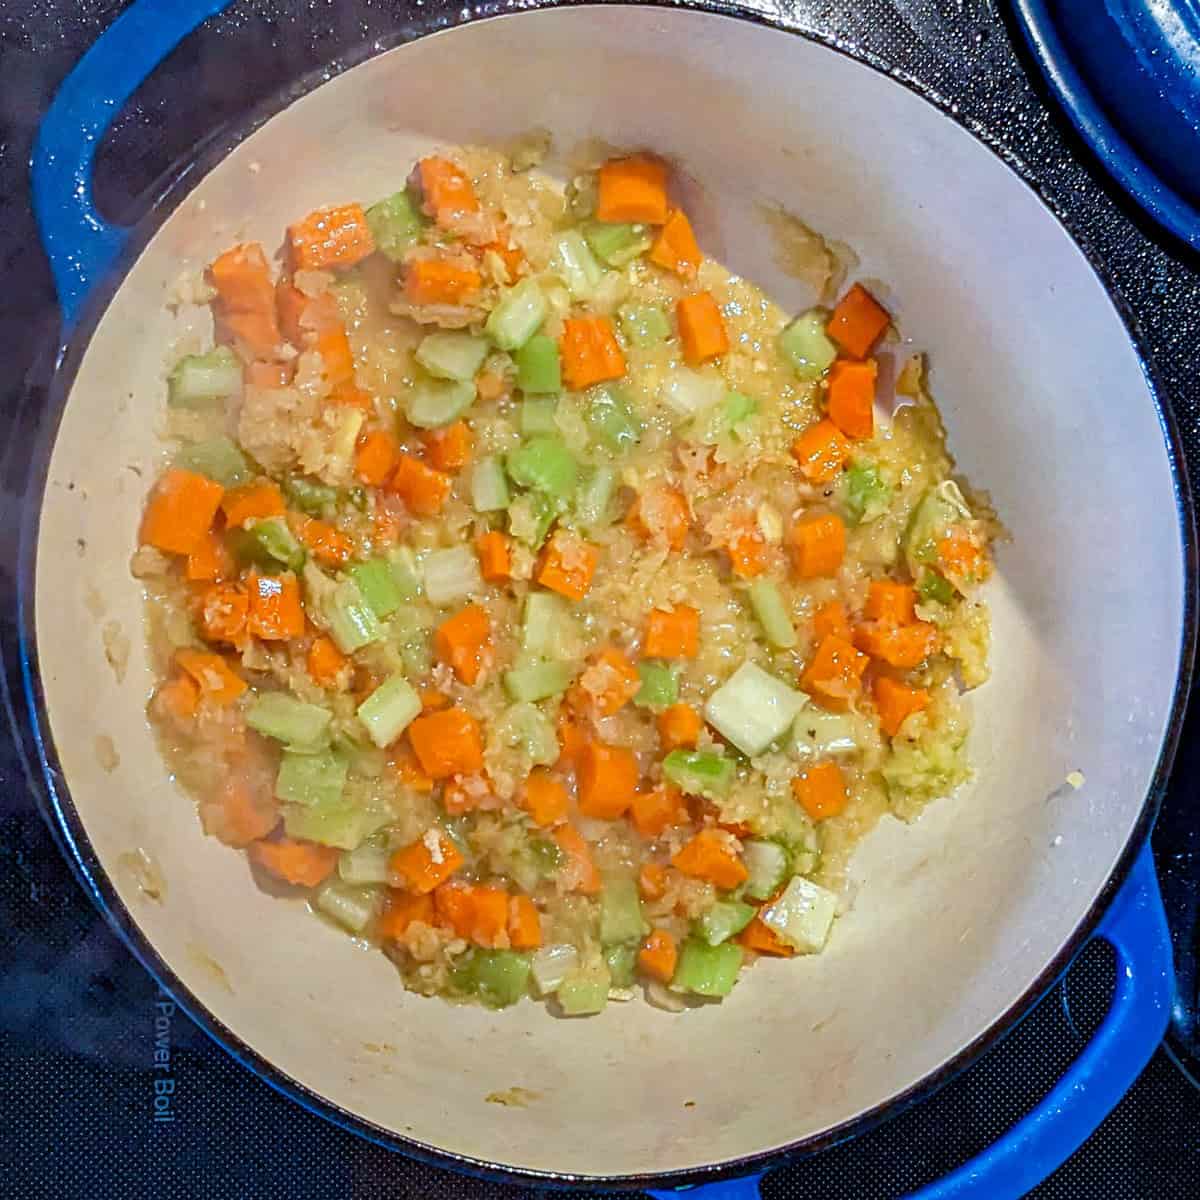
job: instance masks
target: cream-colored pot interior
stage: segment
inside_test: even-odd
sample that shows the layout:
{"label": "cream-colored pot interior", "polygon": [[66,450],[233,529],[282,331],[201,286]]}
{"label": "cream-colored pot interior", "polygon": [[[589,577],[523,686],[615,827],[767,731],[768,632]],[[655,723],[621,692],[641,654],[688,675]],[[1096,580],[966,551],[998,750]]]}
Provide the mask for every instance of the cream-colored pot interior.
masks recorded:
{"label": "cream-colored pot interior", "polygon": [[[417,1142],[501,1166],[598,1176],[677,1171],[785,1146],[843,1123],[910,1088],[986,1031],[1031,985],[1087,914],[1134,828],[1155,768],[1172,701],[1181,644],[1183,553],[1168,451],[1140,364],[1104,288],[1055,218],[1002,162],[942,113],[885,76],[799,37],[699,12],[596,7],[519,14],[467,25],[385,53],[322,86],[266,123],[198,184],[143,251],[97,327],[74,384],[51,462],[37,558],[36,635],[51,731],[82,826],[144,936],[197,1001],[276,1070],[351,1114]],[[913,828],[886,819],[856,856],[857,896],[823,956],[757,965],[725,1003],[672,1016],[641,1003],[612,1005],[595,1020],[555,1020],[534,1003],[497,1013],[409,996],[386,959],[255,886],[243,857],[202,836],[193,807],[166,775],[143,711],[152,682],[143,646],[140,588],[127,572],[144,494],[161,461],[164,356],[185,322],[163,308],[170,283],[240,237],[277,245],[285,224],[318,204],[381,197],[400,186],[415,156],[441,145],[502,138],[544,125],[562,148],[594,135],[623,147],[651,147],[678,159],[699,184],[692,202],[703,246],[795,308],[813,299],[778,267],[759,206],[778,202],[862,254],[861,275],[887,280],[904,333],[932,355],[935,388],[964,471],[991,492],[1012,533],[994,589],[994,680],[975,697],[977,785],[932,806]],[[128,852],[143,849],[167,884],[157,902],[139,890]],[[123,679],[106,658],[103,630],[132,647]],[[524,1108],[486,1102],[488,1094],[517,1085],[530,1092]],[[1063,785],[1077,768],[1087,779],[1081,791]]]}

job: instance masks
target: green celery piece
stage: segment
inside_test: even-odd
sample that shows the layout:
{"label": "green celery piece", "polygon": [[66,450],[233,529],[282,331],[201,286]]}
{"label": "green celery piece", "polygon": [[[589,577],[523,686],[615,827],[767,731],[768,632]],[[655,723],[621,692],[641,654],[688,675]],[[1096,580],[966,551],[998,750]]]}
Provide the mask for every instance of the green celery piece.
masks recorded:
{"label": "green celery piece", "polygon": [[418,428],[429,429],[439,428],[452,423],[470,408],[476,397],[475,384],[471,381],[457,381],[426,378],[417,381],[405,401],[405,413],[409,422]]}
{"label": "green celery piece", "polygon": [[670,664],[653,660],[641,660],[638,665],[638,672],[641,683],[638,691],[632,699],[635,705],[657,711],[668,707],[678,701],[678,672],[676,667]]}
{"label": "green celery piece", "polygon": [[422,590],[421,577],[415,554],[409,546],[398,546],[387,553],[387,563],[395,586],[403,602],[411,602],[420,597]]}
{"label": "green celery piece", "polygon": [[383,559],[374,559],[349,566],[347,573],[354,581],[364,599],[376,616],[382,619],[389,616],[401,606],[405,598],[397,581],[390,563]]}
{"label": "green celery piece", "polygon": [[489,315],[485,324],[485,330],[494,343],[502,350],[513,352],[524,346],[542,325],[548,312],[548,303],[538,283],[533,278],[527,278],[505,292],[496,306]]}
{"label": "green celery piece", "polygon": [[325,616],[331,636],[343,654],[352,654],[367,645],[380,640],[383,635],[383,627],[352,578],[346,578],[339,581],[330,591],[323,606]]}
{"label": "green celery piece", "polygon": [[578,967],[568,972],[556,991],[556,998],[566,1016],[580,1016],[597,1014],[606,1006],[612,978],[606,964],[594,967]]}
{"label": "green celery piece", "polygon": [[419,239],[426,222],[408,192],[401,190],[369,207],[366,212],[367,221],[378,250],[395,263],[401,261],[406,253]]}
{"label": "green celery piece", "polygon": [[376,805],[367,806],[353,803],[344,798],[336,803],[288,804],[284,806],[284,829],[289,836],[315,842],[348,851],[353,850],[395,819],[389,808]]}
{"label": "green celery piece", "polygon": [[637,941],[649,933],[649,927],[642,914],[637,885],[632,875],[622,874],[613,874],[605,877],[603,890],[600,897],[600,924],[599,928],[601,944],[605,947],[628,941]]}
{"label": "green celery piece", "polygon": [[532,838],[529,843],[529,854],[536,866],[539,874],[544,878],[552,875],[561,867],[563,855],[560,849],[554,842],[539,838]]}
{"label": "green celery piece", "polygon": [[455,986],[466,993],[477,996],[487,1007],[502,1008],[514,1004],[527,994],[531,967],[530,954],[508,950],[491,950],[473,949],[454,971],[453,980]]}
{"label": "green celery piece", "polygon": [[482,589],[483,583],[477,556],[471,546],[459,546],[430,552],[423,562],[424,587],[426,598],[434,605],[442,607],[466,598]]}
{"label": "green celery piece", "polygon": [[777,842],[766,840],[750,840],[743,843],[743,863],[749,873],[744,888],[744,894],[752,899],[764,901],[775,895],[782,886],[791,870],[791,862],[789,852]]}
{"label": "green celery piece", "polygon": [[641,224],[611,223],[592,221],[584,225],[584,236],[590,248],[601,261],[614,268],[621,268],[647,251],[652,243],[652,237],[646,226]]}
{"label": "green celery piece", "polygon": [[573,622],[567,602],[562,597],[550,592],[530,591],[525,597],[522,621],[522,649],[527,655],[537,658],[561,658],[563,654],[562,642],[571,630]]}
{"label": "green celery piece", "polygon": [[219,346],[203,354],[187,355],[178,361],[168,377],[168,406],[173,408],[202,409],[214,406],[240,391],[242,384],[242,365],[233,351],[228,346]]}
{"label": "green celery piece", "polygon": [[325,708],[303,702],[283,692],[268,692],[258,696],[246,711],[246,722],[259,733],[283,743],[291,749],[303,752],[318,752],[327,745],[332,714]]}
{"label": "green celery piece", "polygon": [[726,942],[713,947],[698,939],[689,938],[684,941],[671,985],[672,990],[713,998],[725,997],[732,991],[742,965],[743,955],[741,947],[735,943]]}
{"label": "green celery piece", "polygon": [[573,679],[574,671],[566,663],[549,661],[523,665],[504,672],[503,683],[506,692],[512,700],[520,702],[537,702],[564,692]]}
{"label": "green celery piece", "polygon": [[316,908],[351,933],[362,933],[375,915],[378,900],[382,894],[378,888],[362,887],[350,887],[329,879],[318,889],[315,899]]}
{"label": "green celery piece", "polygon": [[517,369],[517,385],[525,394],[557,395],[562,391],[561,363],[560,351],[556,340],[544,334],[536,334],[515,352],[514,359]]}
{"label": "green celery piece", "polygon": [[526,399],[522,402],[520,410],[520,433],[526,437],[544,434],[553,434],[557,432],[555,417],[557,406],[556,398],[549,396],[540,396]]}
{"label": "green celery piece", "polygon": [[617,474],[613,466],[601,465],[590,469],[586,474],[577,492],[574,507],[576,519],[585,529],[598,527],[607,523],[610,518],[610,506],[617,487]]}
{"label": "green celery piece", "polygon": [[604,952],[604,960],[610,974],[610,986],[617,988],[629,988],[633,986],[638,949],[637,943],[629,942],[608,947]]}
{"label": "green celery piece", "polygon": [[670,335],[670,324],[662,309],[653,305],[624,305],[617,311],[622,332],[632,345],[639,348],[648,348],[660,343]]}
{"label": "green celery piece", "polygon": [[348,771],[348,762],[343,755],[333,752],[305,754],[284,750],[275,784],[275,795],[283,801],[307,805],[337,803],[342,798]]}
{"label": "green celery piece", "polygon": [[518,701],[512,704],[493,724],[493,730],[502,744],[519,749],[532,765],[550,765],[558,759],[560,750],[554,723],[548,715],[531,702]]}
{"label": "green celery piece", "polygon": [[698,795],[717,800],[727,796],[733,783],[736,769],[733,760],[712,751],[702,751],[674,750],[665,757],[662,766],[664,776],[688,795]]}
{"label": "green celery piece", "polygon": [[488,353],[489,348],[486,339],[459,332],[436,332],[424,336],[415,353],[416,360],[431,375],[441,379],[459,382],[468,382],[474,379]]}
{"label": "green celery piece", "polygon": [[697,920],[698,932],[705,943],[710,946],[716,946],[723,943],[746,927],[754,917],[757,911],[754,906],[735,900],[719,900]]}
{"label": "green celery piece", "polygon": [[253,541],[257,543],[265,555],[276,562],[294,571],[301,571],[307,556],[305,550],[288,527],[283,517],[273,517],[258,520],[245,531]]}
{"label": "green celery piece", "polygon": [[357,715],[376,746],[385,748],[396,740],[403,731],[421,711],[422,705],[419,696],[403,676],[393,675],[376,689],[357,709]]}
{"label": "green celery piece", "polygon": [[359,885],[386,884],[391,879],[388,864],[390,854],[386,846],[368,843],[344,854],[339,859],[338,870],[340,878],[348,884]]}
{"label": "green celery piece", "polygon": [[705,412],[701,413],[696,422],[696,436],[705,444],[715,444],[730,435],[738,436],[738,427],[757,414],[758,405],[755,400],[740,392],[730,391],[725,393],[724,401]]}
{"label": "green celery piece", "polygon": [[801,953],[817,953],[822,950],[828,937],[836,913],[837,899],[833,893],[800,876],[794,876],[780,896],[762,909],[760,918],[785,943]]}
{"label": "green celery piece", "polygon": [[542,435],[528,440],[518,449],[507,456],[506,465],[510,478],[520,486],[531,489],[557,499],[568,497],[575,488],[578,476],[578,465],[560,436]]}
{"label": "green celery piece", "polygon": [[562,278],[575,300],[588,300],[593,297],[604,273],[582,235],[576,230],[568,230],[558,237],[550,263],[550,269]]}
{"label": "green celery piece", "polygon": [[226,543],[240,566],[254,566],[268,574],[277,574],[285,570],[284,565],[265,548],[261,539],[255,537],[252,530],[236,528],[226,532]]}
{"label": "green celery piece", "polygon": [[535,550],[540,548],[558,514],[557,504],[550,497],[537,493],[529,493],[513,500],[508,507],[509,531],[512,536]]}
{"label": "green celery piece", "polygon": [[586,414],[586,421],[594,437],[598,439],[604,447],[614,453],[621,453],[637,445],[642,432],[641,424],[634,415],[626,393],[618,387],[600,387],[593,391]]}
{"label": "green celery piece", "polygon": [[778,587],[768,580],[758,579],[749,588],[749,596],[752,609],[761,626],[768,641],[771,645],[781,649],[791,649],[797,644],[798,638],[790,616]]}
{"label": "green celery piece", "polygon": [[201,474],[226,487],[232,487],[249,481],[254,473],[243,453],[231,439],[222,436],[199,442],[192,443],[181,448],[174,460],[176,466]]}
{"label": "green celery piece", "polygon": [[477,513],[499,511],[507,508],[510,498],[506,475],[500,462],[495,457],[484,457],[477,461],[472,469],[471,482],[471,493],[472,505]]}
{"label": "green celery piece", "polygon": [[308,515],[320,516],[335,505],[338,497],[336,489],[302,476],[290,476],[283,480],[282,489],[290,504]]}
{"label": "green celery piece", "polygon": [[828,315],[823,309],[813,308],[800,315],[784,329],[779,338],[779,349],[786,360],[790,362],[799,377],[806,380],[815,380],[825,372],[837,357],[837,347],[828,337],[825,330]]}
{"label": "green celery piece", "polygon": [[856,754],[860,749],[856,735],[855,719],[851,714],[826,711],[815,706],[806,706],[797,717],[793,725],[789,748],[794,757],[804,760],[834,757],[846,757]]}
{"label": "green celery piece", "polygon": [[788,731],[797,715],[807,702],[804,694],[792,688],[748,660],[742,664],[727,681],[709,697],[704,710],[706,719],[724,737],[748,757],[758,756]]}
{"label": "green celery piece", "polygon": [[944,605],[952,604],[955,597],[955,591],[952,584],[940,574],[932,570],[927,570],[921,576],[916,586],[919,598],[924,602],[934,602]]}
{"label": "green celery piece", "polygon": [[849,523],[855,525],[880,516],[886,508],[891,496],[891,488],[881,476],[877,465],[867,462],[855,462],[845,472],[845,487],[844,502]]}

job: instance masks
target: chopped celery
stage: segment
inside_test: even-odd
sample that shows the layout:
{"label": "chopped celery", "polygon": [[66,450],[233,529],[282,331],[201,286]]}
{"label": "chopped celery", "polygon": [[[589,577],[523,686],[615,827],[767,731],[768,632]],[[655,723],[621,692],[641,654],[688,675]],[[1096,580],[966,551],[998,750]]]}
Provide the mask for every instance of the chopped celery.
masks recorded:
{"label": "chopped celery", "polygon": [[441,607],[468,597],[482,589],[483,583],[476,554],[470,546],[458,546],[432,552],[426,558],[423,565],[425,595],[432,604]]}
{"label": "chopped celery", "polygon": [[168,406],[174,408],[197,409],[208,407],[240,391],[242,383],[242,365],[233,351],[228,346],[219,346],[203,354],[187,355],[179,360],[168,377]]}
{"label": "chopped celery", "polygon": [[586,421],[593,435],[607,449],[615,453],[626,451],[638,444],[642,431],[641,425],[634,415],[628,397],[622,388],[611,387],[600,387],[593,391],[586,413]]}
{"label": "chopped celery", "polygon": [[246,531],[248,538],[257,543],[265,555],[286,567],[295,571],[301,570],[307,557],[305,550],[288,527],[283,516],[256,520]]}
{"label": "chopped celery", "polygon": [[398,674],[392,676],[377,688],[357,709],[357,715],[376,746],[384,748],[391,744],[421,711],[422,705],[418,695],[404,677]]}
{"label": "chopped celery", "polygon": [[458,381],[424,378],[418,380],[405,400],[405,414],[412,425],[425,429],[438,428],[452,423],[471,407],[476,397],[476,390],[473,381]]}
{"label": "chopped celery", "polygon": [[732,760],[712,751],[673,750],[662,762],[663,775],[687,794],[703,796],[714,800],[724,798],[729,792],[734,780],[735,765]]}
{"label": "chopped celery", "polygon": [[626,305],[619,309],[618,316],[622,331],[626,337],[635,347],[646,348],[656,345],[670,335],[670,323],[661,309],[653,305]]}
{"label": "chopped celery", "polygon": [[454,982],[460,989],[478,996],[488,1007],[503,1008],[517,1002],[527,994],[531,968],[530,954],[508,950],[491,950],[473,949],[454,971]]}
{"label": "chopped celery", "polygon": [[367,843],[345,853],[339,859],[338,872],[341,879],[350,884],[387,884],[390,880],[389,860],[391,855],[386,847]]}
{"label": "chopped celery", "polygon": [[395,819],[389,808],[379,805],[360,805],[344,799],[338,802],[308,805],[290,804],[284,806],[284,827],[288,836],[316,842],[343,850],[352,850]]}
{"label": "chopped celery", "polygon": [[442,379],[460,382],[468,382],[473,380],[489,351],[486,339],[459,332],[436,332],[424,336],[415,353],[416,361],[432,375]]}
{"label": "chopped celery", "polygon": [[529,493],[512,501],[508,508],[509,531],[513,537],[535,550],[542,545],[558,513],[557,504],[550,497],[536,493]]}
{"label": "chopped celery", "polygon": [[609,509],[617,486],[617,473],[613,467],[602,465],[590,469],[586,474],[577,492],[574,507],[576,519],[585,529],[598,527],[608,522],[610,515]]}
{"label": "chopped celery", "polygon": [[924,602],[934,602],[944,605],[952,604],[955,597],[955,591],[952,584],[944,577],[935,571],[927,570],[921,576],[916,586],[919,598]]}
{"label": "chopped celery", "polygon": [[494,723],[493,730],[502,744],[519,749],[532,765],[550,765],[558,759],[560,750],[554,723],[549,716],[531,702],[518,701],[509,706]]}
{"label": "chopped celery", "polygon": [[562,498],[570,495],[577,483],[578,469],[576,461],[560,437],[551,435],[542,435],[530,439],[518,449],[507,456],[506,465],[509,476],[520,486],[533,489],[553,498]]}
{"label": "chopped celery", "polygon": [[953,480],[945,480],[927,490],[914,510],[904,536],[903,546],[910,572],[914,577],[918,577],[923,566],[937,558],[937,541],[943,537],[952,525],[972,519],[972,515],[959,487]]}
{"label": "chopped celery", "polygon": [[564,1014],[568,1016],[593,1015],[603,1010],[606,1005],[611,984],[611,975],[606,965],[600,964],[595,966],[579,967],[567,972],[556,990],[556,996]]}
{"label": "chopped celery", "polygon": [[787,731],[806,702],[804,694],[791,688],[753,663],[747,661],[742,664],[727,681],[710,696],[705,706],[705,715],[710,724],[743,753],[750,757],[761,754]]}
{"label": "chopped celery", "polygon": [[348,771],[348,761],[343,755],[333,752],[310,754],[284,750],[275,783],[275,794],[280,800],[307,805],[336,803],[342,798]]}
{"label": "chopped celery", "polygon": [[697,924],[700,937],[710,946],[716,946],[723,943],[746,927],[754,917],[757,911],[752,905],[736,900],[720,900],[699,917]]}
{"label": "chopped celery", "polygon": [[387,562],[394,584],[398,591],[402,601],[407,602],[417,599],[421,594],[422,588],[420,571],[415,555],[410,547],[401,546],[393,549],[387,554]]}
{"label": "chopped celery", "polygon": [[760,918],[786,944],[803,953],[818,953],[824,947],[836,913],[837,899],[834,894],[802,877],[796,875],[777,899],[762,909]]}
{"label": "chopped celery", "polygon": [[541,326],[548,312],[548,303],[538,283],[533,278],[527,278],[505,292],[496,306],[489,315],[485,324],[485,331],[499,348],[511,352],[525,345]]}
{"label": "chopped celery", "polygon": [[891,488],[881,475],[877,465],[869,462],[856,462],[851,465],[845,474],[845,485],[844,502],[849,523],[853,525],[876,519],[886,511],[891,495]]}
{"label": "chopped celery", "polygon": [[528,850],[530,857],[537,869],[539,876],[544,878],[554,874],[561,868],[563,856],[562,851],[554,842],[539,838],[530,839]]}
{"label": "chopped celery", "polygon": [[826,711],[813,706],[806,706],[794,721],[790,750],[795,757],[805,760],[832,757],[842,757],[855,754],[859,749],[855,731],[855,720],[850,714]]}
{"label": "chopped celery", "polygon": [[240,566],[256,566],[264,573],[277,574],[284,570],[284,565],[267,550],[260,539],[255,537],[252,530],[236,528],[226,532],[226,543]]}
{"label": "chopped celery", "polygon": [[587,243],[598,259],[612,267],[621,268],[647,251],[653,242],[647,226],[640,224],[612,223],[593,221],[584,226],[584,235]]}
{"label": "chopped celery", "polygon": [[610,946],[604,952],[604,959],[610,974],[610,988],[629,988],[633,986],[638,950],[637,942],[627,942]]}
{"label": "chopped celery", "polygon": [[535,657],[560,658],[565,656],[564,642],[571,637],[574,627],[573,619],[566,601],[555,593],[534,591],[526,594],[522,622],[522,648],[527,654]]}
{"label": "chopped celery", "polygon": [[800,315],[784,329],[779,338],[779,350],[802,379],[815,380],[825,372],[837,357],[837,348],[825,332],[827,313],[821,309],[813,308]]}
{"label": "chopped celery", "polygon": [[670,986],[674,991],[691,993],[706,997],[724,997],[732,991],[743,961],[743,951],[737,944],[726,942],[712,947],[699,939],[687,938],[682,945],[677,966]]}
{"label": "chopped celery", "polygon": [[650,931],[642,915],[637,885],[633,876],[628,874],[612,874],[606,876],[600,899],[600,918],[599,933],[602,946],[608,946],[642,938]]}
{"label": "chopped celery", "polygon": [[331,879],[320,886],[315,897],[316,908],[352,933],[362,933],[370,922],[376,911],[380,894],[379,890],[365,887],[348,887]]}
{"label": "chopped celery", "polygon": [[259,733],[283,743],[293,750],[312,752],[320,751],[327,743],[332,714],[325,708],[303,702],[283,692],[267,692],[257,697],[246,712],[247,723]]}
{"label": "chopped celery", "polygon": [[228,437],[220,436],[184,446],[175,457],[175,465],[205,476],[228,488],[245,482],[252,478],[253,472],[241,450]]}
{"label": "chopped celery", "polygon": [[757,402],[743,393],[731,391],[726,393],[722,402],[705,413],[701,413],[696,422],[696,437],[705,444],[713,444],[730,435],[738,435],[739,427],[757,413]]}
{"label": "chopped celery", "polygon": [[725,394],[725,385],[721,376],[703,374],[686,367],[679,367],[670,372],[660,388],[660,397],[666,406],[680,417],[694,417],[707,412],[722,401]]}
{"label": "chopped celery", "polygon": [[749,840],[743,843],[743,863],[749,873],[744,888],[744,894],[752,899],[764,901],[775,895],[782,886],[791,869],[790,857],[787,850],[777,842],[765,840]]}
{"label": "chopped celery", "polygon": [[471,477],[471,500],[473,508],[479,513],[503,510],[509,505],[510,497],[506,475],[499,461],[493,457],[483,457],[474,465]]}
{"label": "chopped celery", "polygon": [[418,241],[425,222],[417,206],[407,191],[401,190],[369,207],[366,212],[367,221],[378,250],[395,263],[401,261],[406,251]]}
{"label": "chopped celery", "polygon": [[569,685],[574,675],[573,669],[563,662],[543,661],[520,666],[504,672],[503,683],[506,692],[513,701],[537,702],[562,693]]}
{"label": "chopped celery", "polygon": [[777,648],[789,649],[797,645],[797,635],[786,605],[777,586],[768,580],[758,579],[748,589],[751,606],[769,643]]}
{"label": "chopped celery", "polygon": [[367,645],[380,640],[383,635],[383,629],[373,610],[366,601],[356,582],[350,577],[339,581],[326,596],[323,610],[333,639],[343,654],[351,654]]}
{"label": "chopped celery", "polygon": [[382,559],[374,559],[352,565],[347,572],[357,585],[365,601],[379,618],[386,618],[398,609],[404,600],[390,564]]}
{"label": "chopped celery", "polygon": [[320,516],[337,503],[337,491],[333,488],[302,476],[290,476],[285,478],[282,485],[284,493],[291,505],[310,515]]}
{"label": "chopped celery", "polygon": [[560,943],[543,947],[534,953],[531,964],[531,972],[535,988],[540,996],[546,996],[555,993],[563,980],[569,972],[578,966],[579,958],[578,951],[574,945],[567,943]]}
{"label": "chopped celery", "polygon": [[543,334],[536,334],[515,352],[514,359],[517,369],[517,386],[526,394],[558,394],[562,389],[561,372],[561,360],[558,344],[555,339]]}
{"label": "chopped celery", "polygon": [[557,406],[557,400],[550,395],[524,399],[520,409],[520,433],[527,437],[540,434],[553,434],[557,432],[555,417]]}
{"label": "chopped celery", "polygon": [[558,237],[550,262],[550,270],[562,278],[573,298],[577,300],[587,300],[592,298],[604,274],[603,270],[596,260],[582,235],[576,230],[569,230]]}
{"label": "chopped celery", "polygon": [[652,660],[642,660],[637,664],[641,687],[632,699],[635,705],[657,711],[668,707],[678,701],[678,672],[676,667],[668,663]]}

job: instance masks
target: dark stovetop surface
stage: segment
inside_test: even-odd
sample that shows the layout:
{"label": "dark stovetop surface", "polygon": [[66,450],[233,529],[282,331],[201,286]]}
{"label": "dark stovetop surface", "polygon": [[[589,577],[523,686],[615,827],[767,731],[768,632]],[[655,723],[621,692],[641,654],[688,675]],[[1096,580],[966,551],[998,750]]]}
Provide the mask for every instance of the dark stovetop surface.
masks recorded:
{"label": "dark stovetop surface", "polygon": [[[178,1012],[167,1017],[176,1122],[153,1123],[156,987],[105,926],[73,880],[36,812],[19,762],[6,739],[0,742],[0,978],[0,1194],[58,1200],[91,1197],[313,1198],[318,1197],[526,1200],[532,1192],[462,1178],[405,1160],[343,1132],[286,1101],[218,1050]],[[1109,188],[1102,172],[1049,106],[1000,0],[784,0],[775,11],[800,28],[833,34],[956,105],[957,116],[1017,160],[1062,214],[1139,321],[1145,347],[1180,424],[1194,478],[1200,478],[1200,377],[1195,368],[1200,319],[1200,260],[1171,245]],[[111,216],[136,218],[155,179],[213,126],[238,115],[300,74],[417,19],[462,11],[444,0],[387,3],[382,0],[242,0],[183,45],[135,99],[102,149],[97,194]],[[767,1197],[883,1199],[933,1179],[981,1148],[1043,1096],[1103,1013],[1112,979],[1111,955],[1092,945],[1067,978],[1008,1039],[930,1101],[856,1141],[770,1177]],[[58,81],[122,5],[108,0],[7,0],[0,8],[0,196],[2,420],[7,422],[40,373],[35,360],[57,321],[52,289],[29,211],[26,167],[34,129]],[[1200,1196],[1200,1096],[1163,1051],[1086,1147],[1034,1193],[1038,1198],[1168,1199]],[[1200,754],[1193,713],[1155,841],[1187,994],[1176,1017],[1176,1048],[1194,1034],[1196,901],[1188,876],[1200,862],[1200,836],[1189,789]],[[12,645],[10,552],[0,557],[0,640]],[[223,63],[234,38],[247,69],[234,95]],[[188,104],[177,102],[179,77],[187,77]]]}

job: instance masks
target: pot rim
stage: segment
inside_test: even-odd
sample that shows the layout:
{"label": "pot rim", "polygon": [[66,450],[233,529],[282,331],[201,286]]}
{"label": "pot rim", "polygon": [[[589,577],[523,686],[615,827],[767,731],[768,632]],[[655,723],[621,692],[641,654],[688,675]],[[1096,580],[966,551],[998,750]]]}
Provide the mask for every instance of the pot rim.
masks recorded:
{"label": "pot rim", "polygon": [[[20,672],[26,707],[26,729],[45,788],[52,831],[62,853],[103,916],[148,973],[223,1050],[281,1094],[319,1116],[374,1143],[431,1165],[499,1182],[593,1191],[669,1189],[760,1173],[813,1154],[872,1129],[930,1097],[1009,1033],[1044,996],[1088,940],[1128,873],[1155,820],[1167,786],[1186,711],[1197,642],[1198,553],[1192,494],[1179,431],[1156,371],[1145,355],[1139,321],[1110,279],[1101,259],[1015,153],[931,86],[828,33],[788,25],[784,18],[733,3],[719,6],[709,0],[649,0],[636,4],[604,4],[583,0],[532,0],[515,12],[492,0],[465,19],[431,14],[405,21],[393,36],[360,46],[329,64],[311,70],[254,107],[239,121],[221,126],[152,184],[150,202],[106,276],[93,287],[65,344],[59,344],[24,488],[16,585]],[[1077,246],[1117,311],[1142,369],[1167,447],[1183,552],[1183,628],[1173,701],[1153,778],[1134,827],[1093,904],[1051,960],[1010,1007],[952,1057],[896,1095],[835,1126],[783,1146],[720,1163],[667,1172],[601,1176],[545,1171],[479,1160],[409,1138],[345,1110],[278,1068],[211,1013],[166,963],[117,894],[90,841],[54,749],[38,671],[33,599],[39,526],[50,459],[74,379],[96,327],[129,270],[158,229],[210,170],[263,124],[303,95],[378,55],[435,33],[546,10],[603,7],[651,8],[689,12],[752,24],[807,40],[879,72],[932,105],[983,144],[1030,189]]]}

